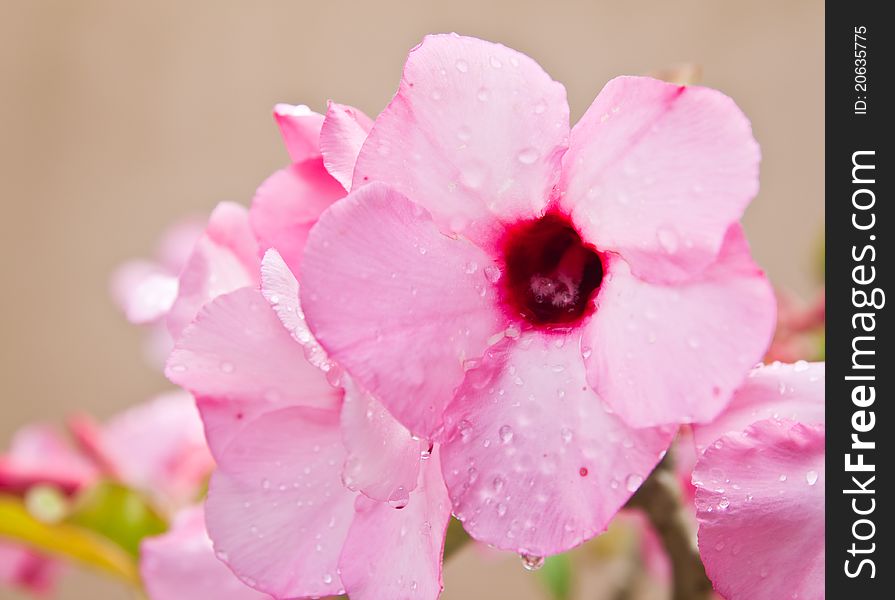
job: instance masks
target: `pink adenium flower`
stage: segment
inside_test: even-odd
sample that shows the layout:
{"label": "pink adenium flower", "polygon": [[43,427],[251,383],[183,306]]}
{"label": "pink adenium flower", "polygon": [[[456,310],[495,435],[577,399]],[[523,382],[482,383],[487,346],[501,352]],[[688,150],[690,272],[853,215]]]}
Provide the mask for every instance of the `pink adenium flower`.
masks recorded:
{"label": "pink adenium flower", "polygon": [[200,505],[184,510],[177,515],[170,530],[164,534],[146,539],[141,543],[140,558],[140,571],[149,600],[182,600],[186,598],[224,600],[262,600],[269,597],[250,588],[237,579],[220,560],[216,558],[205,528],[204,513]]}
{"label": "pink adenium flower", "polygon": [[71,420],[70,427],[86,456],[90,458],[102,473],[146,494],[161,508],[170,513],[195,502],[214,466],[213,460],[206,444],[202,424],[191,394],[179,390],[159,395],[145,403],[134,406],[114,416],[103,424],[98,424],[86,415]]}
{"label": "pink adenium flower", "polygon": [[704,448],[693,473],[696,496],[699,548],[708,575],[718,592],[728,600],[778,600],[783,597],[816,600],[824,598],[824,440],[824,364],[799,362],[793,365],[777,364],[756,368],[735,395],[727,411],[714,423],[695,429],[697,444]]}
{"label": "pink adenium flower", "polygon": [[416,439],[380,405],[346,378],[335,380],[336,371],[306,329],[298,299],[298,284],[282,257],[270,249],[262,262],[261,290],[248,287],[221,296],[207,305],[178,341],[168,363],[167,376],[194,393],[202,413],[208,441],[218,464],[210,485],[206,509],[208,530],[217,554],[245,583],[275,598],[315,597],[347,591],[353,599],[418,597],[435,599],[441,590],[441,557],[451,507],[438,464],[438,449]]}
{"label": "pink adenium flower", "polygon": [[655,466],[680,423],[709,421],[723,410],[732,391],[764,353],[774,327],[774,297],[763,272],[752,262],[738,219],[757,190],[759,153],[746,118],[729,98],[712,89],[671,85],[648,78],[626,77],[611,80],[571,132],[564,89],[528,57],[500,45],[454,35],[429,36],[409,54],[397,96],[377,119],[358,156],[349,195],[326,210],[308,237],[301,265],[302,302],[311,330],[325,351],[416,437],[443,443],[440,460],[455,512],[471,536],[504,549],[538,556],[566,550],[599,533]]}

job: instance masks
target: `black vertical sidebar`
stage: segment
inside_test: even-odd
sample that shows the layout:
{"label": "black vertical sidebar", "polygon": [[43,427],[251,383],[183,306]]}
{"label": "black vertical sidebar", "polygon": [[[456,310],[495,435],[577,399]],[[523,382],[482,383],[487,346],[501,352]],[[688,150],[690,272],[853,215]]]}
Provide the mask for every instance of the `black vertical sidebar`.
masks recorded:
{"label": "black vertical sidebar", "polygon": [[826,138],[825,159],[826,197],[827,362],[826,423],[826,572],[828,599],[874,600],[895,597],[895,564],[892,560],[892,513],[895,509],[895,434],[893,336],[889,302],[895,302],[895,295],[888,297],[895,267],[891,251],[895,225],[891,203],[895,202],[895,145],[891,114],[895,109],[891,78],[895,72],[892,50],[895,43],[895,24],[883,14],[889,3],[834,1],[826,2]]}

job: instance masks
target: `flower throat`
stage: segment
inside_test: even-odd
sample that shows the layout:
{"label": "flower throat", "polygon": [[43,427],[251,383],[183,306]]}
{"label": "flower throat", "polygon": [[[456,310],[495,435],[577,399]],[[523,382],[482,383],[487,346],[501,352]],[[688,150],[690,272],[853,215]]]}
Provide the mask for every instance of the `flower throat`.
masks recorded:
{"label": "flower throat", "polygon": [[503,242],[504,270],[503,287],[504,301],[510,310],[535,326],[544,327],[573,325],[593,310],[593,298],[603,279],[603,264],[596,249],[584,243],[580,235],[566,216],[554,213],[550,213],[540,218],[521,222],[508,229]]}

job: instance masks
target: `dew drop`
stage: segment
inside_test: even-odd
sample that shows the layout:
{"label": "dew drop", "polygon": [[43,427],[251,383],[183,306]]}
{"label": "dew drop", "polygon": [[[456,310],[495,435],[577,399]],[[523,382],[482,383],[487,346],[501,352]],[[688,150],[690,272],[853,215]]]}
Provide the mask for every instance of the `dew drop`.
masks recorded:
{"label": "dew drop", "polygon": [[490,64],[493,68],[497,69],[502,68],[502,64],[500,60],[497,58],[491,55],[490,60]]}
{"label": "dew drop", "polygon": [[512,428],[508,425],[503,425],[499,430],[499,436],[502,443],[507,444],[511,442],[513,438],[514,434]]}
{"label": "dew drop", "polygon": [[484,274],[487,280],[492,283],[497,283],[501,276],[501,272],[499,268],[493,265],[490,265],[484,269]]}
{"label": "dew drop", "polygon": [[725,497],[722,497],[718,504],[718,508],[722,510],[726,509],[728,508],[730,504],[729,500]]}
{"label": "dew drop", "polygon": [[537,160],[539,155],[537,151],[533,148],[526,148],[519,152],[517,156],[518,161],[523,164],[529,165],[534,164]]}
{"label": "dew drop", "polygon": [[676,252],[678,248],[678,237],[675,232],[667,228],[660,228],[657,233],[657,238],[660,245],[667,253],[672,254]]}
{"label": "dew drop", "polygon": [[468,72],[469,68],[469,67],[468,63],[464,60],[460,59],[460,60],[456,61],[455,66],[458,71],[462,73],[464,73]]}
{"label": "dew drop", "polygon": [[643,482],[643,477],[637,474],[630,474],[626,479],[626,489],[631,492],[635,492],[639,488]]}
{"label": "dew drop", "polygon": [[388,499],[389,506],[395,509],[402,509],[406,507],[409,502],[409,494],[404,486],[400,486],[394,490]]}
{"label": "dew drop", "polygon": [[543,567],[545,560],[543,556],[540,556],[528,554],[521,554],[520,557],[522,562],[523,568],[529,571],[536,571]]}
{"label": "dew drop", "polygon": [[816,484],[818,480],[818,471],[812,470],[807,472],[806,476],[806,480],[808,485],[812,486]]}

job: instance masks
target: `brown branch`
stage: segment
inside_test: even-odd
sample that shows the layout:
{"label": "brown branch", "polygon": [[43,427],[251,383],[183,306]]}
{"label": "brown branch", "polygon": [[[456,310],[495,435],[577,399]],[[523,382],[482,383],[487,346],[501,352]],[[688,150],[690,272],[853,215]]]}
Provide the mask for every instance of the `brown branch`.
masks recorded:
{"label": "brown branch", "polygon": [[705,573],[704,567],[693,539],[681,493],[681,488],[673,469],[673,464],[670,453],[657,467],[628,502],[628,507],[643,510],[658,535],[671,562],[673,578],[673,600],[707,600],[712,598],[712,585]]}

